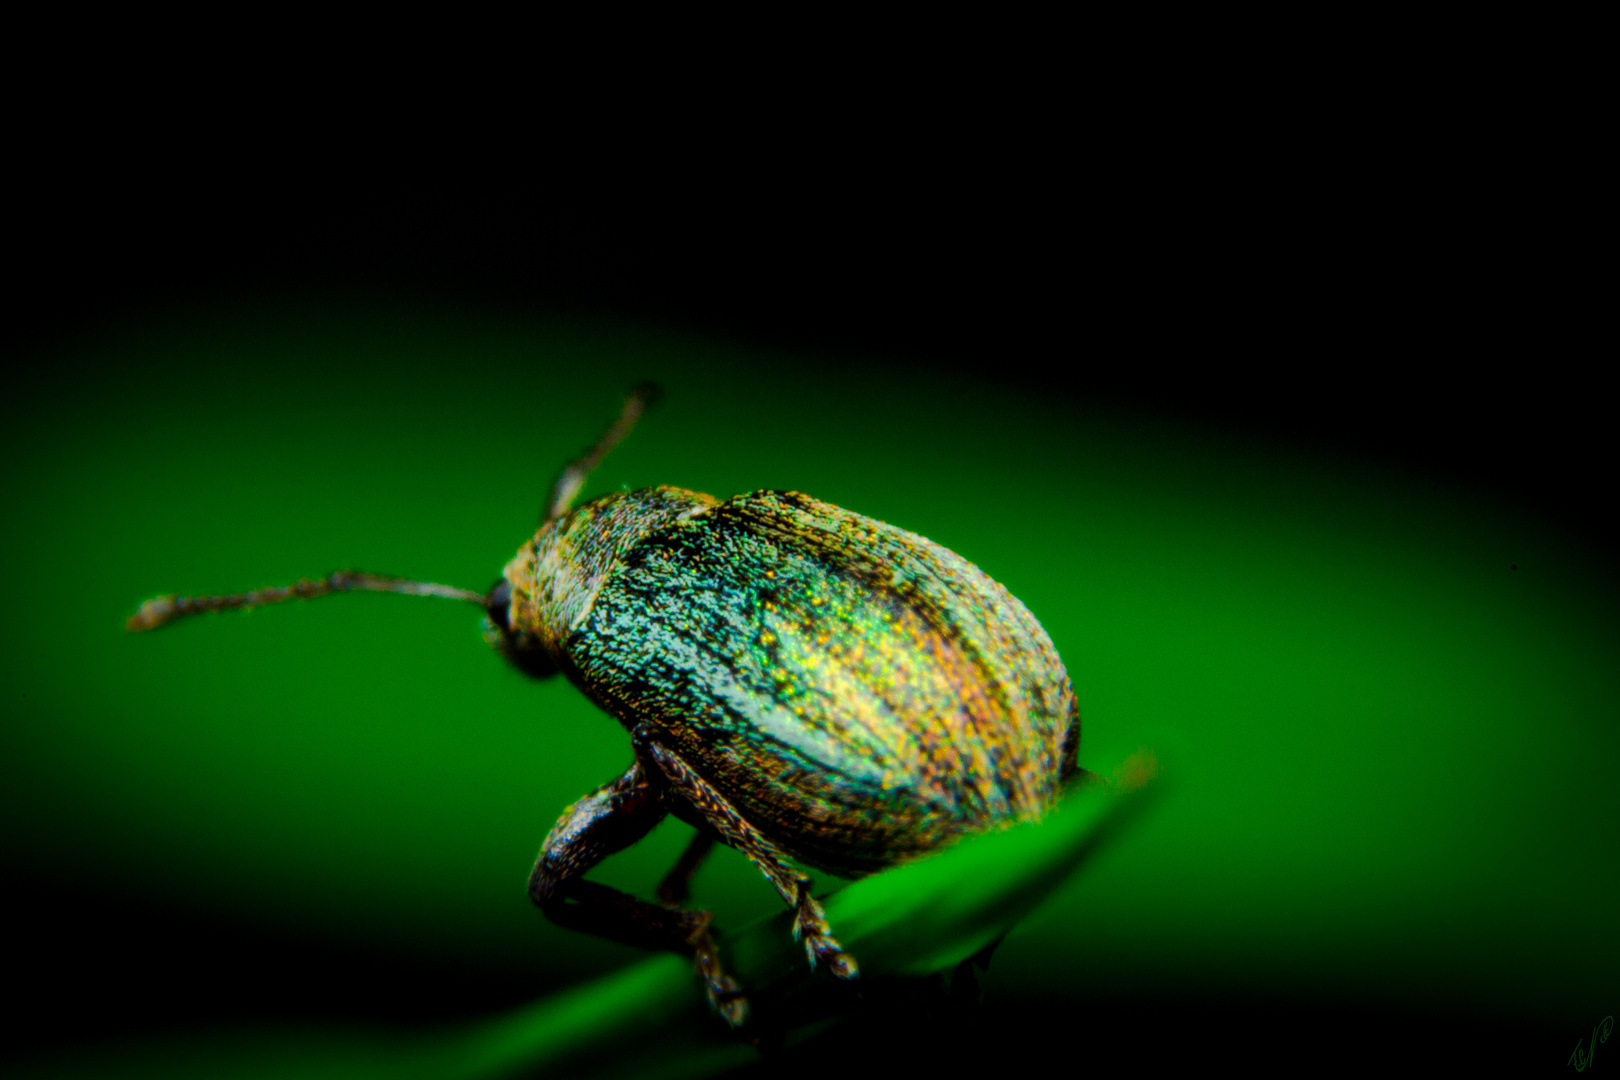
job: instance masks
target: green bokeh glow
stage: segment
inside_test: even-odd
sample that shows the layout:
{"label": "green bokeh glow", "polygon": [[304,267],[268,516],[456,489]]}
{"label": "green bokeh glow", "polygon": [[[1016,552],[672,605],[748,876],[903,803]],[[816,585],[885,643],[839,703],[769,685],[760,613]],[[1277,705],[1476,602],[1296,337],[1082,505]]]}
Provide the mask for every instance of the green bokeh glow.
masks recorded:
{"label": "green bokeh glow", "polygon": [[[15,866],[176,906],[495,969],[535,972],[536,995],[611,971],[635,954],[549,926],[522,892],[536,848],[562,806],[624,768],[628,739],[561,680],[537,685],[508,670],[480,643],[477,613],[455,604],[365,594],[190,621],[153,635],[125,636],[121,620],[154,593],[233,591],[353,567],[485,589],[531,529],[553,470],[593,438],[632,382],[654,377],[670,395],[592,479],[586,493],[669,482],[720,496],[761,488],[794,488],[941,541],[1005,583],[1045,623],[1074,676],[1085,723],[1082,764],[1109,766],[1142,745],[1156,748],[1175,787],[1155,813],[1008,939],[996,963],[1008,982],[1052,994],[1101,995],[1160,987],[1256,989],[1575,1018],[1615,1010],[1620,948],[1607,929],[1620,903],[1616,590],[1611,568],[1567,534],[1443,477],[1374,470],[1354,460],[952,374],[757,352],[616,326],[290,301],[222,311],[174,313],[56,349],[36,383],[6,403],[6,563],[12,570],[3,664],[5,855]],[[698,898],[733,925],[776,910],[775,894],[740,857],[722,851],[697,879]],[[679,851],[688,830],[671,822],[600,870],[602,880],[646,893]]]}

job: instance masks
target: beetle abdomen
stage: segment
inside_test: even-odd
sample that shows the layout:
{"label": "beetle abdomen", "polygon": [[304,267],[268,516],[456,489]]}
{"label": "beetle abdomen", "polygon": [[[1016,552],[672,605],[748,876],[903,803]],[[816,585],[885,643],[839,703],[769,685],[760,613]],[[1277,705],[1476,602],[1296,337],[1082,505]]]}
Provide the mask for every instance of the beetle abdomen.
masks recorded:
{"label": "beetle abdomen", "polygon": [[598,589],[587,616],[564,647],[580,686],[625,724],[652,723],[664,731],[683,759],[723,792],[750,821],[807,864],[844,873],[862,873],[935,848],[949,836],[1026,818],[1045,808],[1057,790],[1070,728],[1077,720],[1071,686],[1049,637],[1023,605],[971,563],[924,538],[796,493],[762,492],[735,497],[666,525],[638,541]]}

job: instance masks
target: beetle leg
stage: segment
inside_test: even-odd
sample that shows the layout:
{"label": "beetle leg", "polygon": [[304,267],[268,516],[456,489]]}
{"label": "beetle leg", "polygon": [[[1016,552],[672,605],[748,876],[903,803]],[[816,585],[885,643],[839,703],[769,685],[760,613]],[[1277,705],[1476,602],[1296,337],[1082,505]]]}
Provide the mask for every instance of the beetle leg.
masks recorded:
{"label": "beetle leg", "polygon": [[637,946],[668,949],[691,955],[714,1006],[732,1026],[741,1025],[748,1009],[736,982],[723,972],[710,928],[711,913],[645,902],[612,887],[582,879],[582,875],[604,858],[642,839],[667,813],[660,788],[653,784],[639,758],[626,773],[568,807],[553,827],[534,866],[529,883],[529,897],[554,923]]}
{"label": "beetle leg", "polygon": [[724,842],[746,855],[774,885],[786,904],[795,909],[794,937],[804,943],[811,967],[823,961],[834,975],[845,980],[858,976],[858,966],[832,935],[820,902],[810,893],[811,879],[794,868],[785,855],[735,810],[722,795],[675,754],[656,741],[656,732],[644,724],[632,734],[638,754],[644,754],[654,761],[672,786],[715,830]]}
{"label": "beetle leg", "polygon": [[660,903],[670,906],[678,906],[690,896],[690,880],[712,849],[714,842],[714,836],[704,831],[697,831],[674,866],[668,872],[657,887],[655,894]]}

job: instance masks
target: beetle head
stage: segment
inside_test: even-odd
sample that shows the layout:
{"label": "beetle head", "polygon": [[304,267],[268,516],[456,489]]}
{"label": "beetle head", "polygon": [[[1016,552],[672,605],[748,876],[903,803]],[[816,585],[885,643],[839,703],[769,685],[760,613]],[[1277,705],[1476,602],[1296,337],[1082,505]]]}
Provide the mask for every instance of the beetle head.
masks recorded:
{"label": "beetle head", "polygon": [[669,525],[712,507],[716,501],[708,495],[666,486],[631,492],[614,492],[589,502],[544,525],[504,568],[503,575],[482,600],[487,615],[486,640],[509,662],[530,676],[545,677],[566,667],[570,638],[585,625],[598,591],[643,539]]}
{"label": "beetle head", "polygon": [[495,582],[484,601],[485,613],[484,632],[485,640],[512,665],[530,677],[543,678],[556,674],[558,669],[548,650],[538,636],[526,626],[520,615],[514,624],[513,608],[514,592],[512,583],[504,576]]}

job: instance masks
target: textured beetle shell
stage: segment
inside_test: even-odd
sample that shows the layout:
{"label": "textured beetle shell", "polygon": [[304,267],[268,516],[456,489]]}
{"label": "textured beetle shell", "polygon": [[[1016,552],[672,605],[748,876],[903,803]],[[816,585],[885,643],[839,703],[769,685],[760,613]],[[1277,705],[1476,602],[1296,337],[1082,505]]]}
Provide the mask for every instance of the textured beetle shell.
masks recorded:
{"label": "textured beetle shell", "polygon": [[717,788],[756,828],[807,865],[853,877],[931,851],[954,836],[1035,817],[1053,801],[1077,747],[1079,718],[1070,680],[1048,635],[1021,602],[967,560],[920,536],[794,492],[757,492],[717,502],[708,495],[665,487],[605,496],[544,527],[508,567],[514,622],[532,628],[570,680],[629,729],[650,723],[678,756]]}

